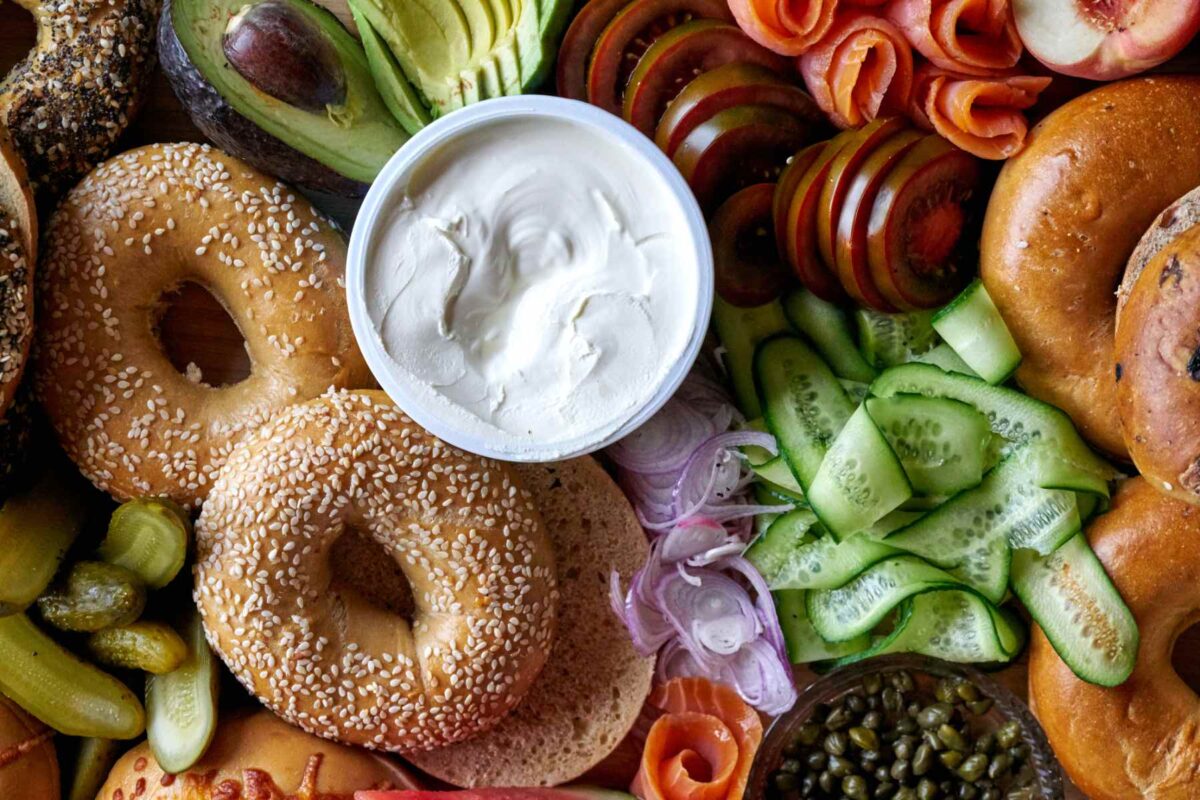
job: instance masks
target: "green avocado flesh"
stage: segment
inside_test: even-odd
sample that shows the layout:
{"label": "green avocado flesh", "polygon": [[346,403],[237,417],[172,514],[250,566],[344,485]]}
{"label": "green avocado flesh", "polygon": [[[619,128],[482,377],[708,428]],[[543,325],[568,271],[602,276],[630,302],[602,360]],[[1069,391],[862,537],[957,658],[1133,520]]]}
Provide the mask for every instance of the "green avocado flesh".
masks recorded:
{"label": "green avocado flesh", "polygon": [[223,39],[229,20],[256,3],[243,0],[173,0],[173,29],[192,64],[234,110],[289,146],[352,180],[369,184],[408,136],[377,91],[363,48],[332,13],[306,0],[286,0],[330,43],[343,68],[345,79],[345,98],[336,105],[326,105],[324,113],[306,110],[289,104],[258,89],[229,64],[223,49]]}
{"label": "green avocado flesh", "polygon": [[554,61],[556,42],[572,9],[572,0],[354,0],[355,9],[382,38],[408,79],[415,85],[435,117],[483,99],[525,92],[543,81]]}
{"label": "green avocado flesh", "polygon": [[383,39],[372,26],[360,8],[362,0],[349,0],[348,4],[359,32],[365,54],[378,90],[388,108],[408,133],[413,134],[432,120],[428,110],[392,55]]}

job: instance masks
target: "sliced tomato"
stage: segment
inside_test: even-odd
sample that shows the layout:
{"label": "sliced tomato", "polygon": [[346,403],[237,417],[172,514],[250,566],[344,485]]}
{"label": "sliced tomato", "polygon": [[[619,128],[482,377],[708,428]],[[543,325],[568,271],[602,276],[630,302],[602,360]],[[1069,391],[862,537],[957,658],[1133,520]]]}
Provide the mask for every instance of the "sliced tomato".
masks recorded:
{"label": "sliced tomato", "polygon": [[817,142],[799,151],[789,159],[777,182],[775,196],[773,202],[773,224],[776,235],[778,251],[785,262],[789,262],[787,254],[787,217],[791,202],[801,181],[811,165],[818,159],[825,150],[826,142]]}
{"label": "sliced tomato", "polygon": [[695,20],[681,25],[659,37],[645,52],[631,74],[624,95],[622,113],[625,119],[648,136],[653,136],[656,127],[668,105],[696,75],[733,62],[752,63],[784,75],[790,67],[790,61],[769,51],[755,43],[736,26],[712,20]]}
{"label": "sliced tomato", "polygon": [[611,16],[608,22],[593,38],[593,45],[588,54],[586,96],[588,101],[615,114],[621,114],[622,97],[630,75],[640,58],[658,38],[680,25],[696,19],[710,19],[732,23],[733,18],[725,0],[626,0],[626,5]]}
{"label": "sliced tomato", "polygon": [[824,122],[824,116],[811,97],[794,82],[789,82],[776,73],[755,64],[736,62],[703,73],[688,83],[670,104],[660,120],[655,135],[656,143],[670,157],[681,141],[698,125],[719,111],[739,105],[764,105],[778,107],[810,121],[815,127]]}
{"label": "sliced tomato", "polygon": [[775,190],[774,183],[759,183],[740,190],[723,203],[712,216],[709,226],[713,249],[716,291],[726,301],[736,306],[751,307],[762,305],[779,297],[790,282],[790,272],[780,257],[774,236],[772,207]]}
{"label": "sliced tomato", "polygon": [[572,21],[560,45],[556,65],[556,89],[559,96],[586,101],[588,68],[596,42],[603,30],[621,10],[629,4],[630,0],[588,0]]}
{"label": "sliced tomato", "polygon": [[[836,224],[836,239],[834,245],[835,271],[844,286],[853,287],[850,293],[866,305],[868,298],[877,298],[882,296],[874,283],[867,261],[867,226],[874,200],[883,181],[896,163],[924,137],[919,131],[911,129],[899,132],[878,147],[856,171],[846,192]],[[885,309],[895,305],[885,302]]]}
{"label": "sliced tomato", "polygon": [[884,179],[875,198],[867,227],[867,258],[873,282],[890,303],[905,310],[934,308],[945,304],[959,292],[974,272],[975,256],[973,244],[977,239],[982,198],[982,171],[979,160],[937,135],[927,136],[905,154]]}
{"label": "sliced tomato", "polygon": [[811,139],[811,129],[807,122],[787,112],[768,106],[739,106],[719,112],[694,129],[677,148],[673,161],[688,182],[702,207],[709,210],[740,189],[755,183],[775,182],[792,153]]}
{"label": "sliced tomato", "polygon": [[830,302],[844,302],[845,294],[838,279],[820,258],[816,238],[816,216],[820,192],[840,147],[836,139],[821,144],[821,150],[795,183],[790,198],[780,198],[787,203],[784,256],[803,284],[817,296]]}

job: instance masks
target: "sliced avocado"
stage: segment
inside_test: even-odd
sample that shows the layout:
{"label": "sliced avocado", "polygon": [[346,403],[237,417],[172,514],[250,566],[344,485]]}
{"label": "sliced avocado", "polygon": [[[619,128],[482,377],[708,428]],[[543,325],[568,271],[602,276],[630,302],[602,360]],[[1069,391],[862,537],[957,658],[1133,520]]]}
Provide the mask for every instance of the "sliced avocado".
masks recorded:
{"label": "sliced avocado", "polygon": [[330,11],[305,0],[170,0],[170,29],[190,64],[178,65],[164,55],[164,65],[178,94],[190,83],[206,81],[232,110],[275,139],[350,180],[368,184],[408,136],[377,91],[363,47]]}
{"label": "sliced avocado", "polygon": [[524,93],[545,79],[553,63],[557,41],[574,5],[572,0],[357,0],[360,12],[384,41],[408,78],[427,101],[435,117],[486,97]]}
{"label": "sliced avocado", "polygon": [[418,130],[431,122],[431,117],[418,94],[405,75],[382,39],[359,8],[361,0],[349,0],[348,4],[358,29],[368,63],[377,88],[388,108],[408,133],[415,134]]}

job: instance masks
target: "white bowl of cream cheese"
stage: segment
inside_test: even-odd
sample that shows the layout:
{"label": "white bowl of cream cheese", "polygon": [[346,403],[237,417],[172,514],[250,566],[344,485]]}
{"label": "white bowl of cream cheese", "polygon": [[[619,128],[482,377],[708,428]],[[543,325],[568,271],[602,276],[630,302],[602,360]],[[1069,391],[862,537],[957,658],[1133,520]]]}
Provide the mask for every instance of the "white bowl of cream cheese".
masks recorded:
{"label": "white bowl of cream cheese", "polygon": [[566,458],[600,449],[635,429],[667,401],[694,362],[709,324],[713,289],[712,251],[702,212],[680,174],[651,141],[616,116],[580,102],[545,96],[522,96],[490,100],[456,111],[420,131],[391,158],[365,197],[350,240],[347,288],[352,326],[362,352],[381,386],[415,421],[440,438],[467,451],[504,460],[538,462]]}

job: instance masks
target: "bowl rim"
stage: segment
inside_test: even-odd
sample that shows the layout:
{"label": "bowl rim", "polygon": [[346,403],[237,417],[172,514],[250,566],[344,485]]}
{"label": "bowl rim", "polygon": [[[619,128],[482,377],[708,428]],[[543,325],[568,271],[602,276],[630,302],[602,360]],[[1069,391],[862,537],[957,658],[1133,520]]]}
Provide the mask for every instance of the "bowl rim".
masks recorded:
{"label": "bowl rim", "polygon": [[[367,365],[383,389],[406,414],[432,434],[458,448],[487,457],[516,462],[544,462],[580,456],[607,447],[643,424],[670,399],[691,369],[707,336],[714,300],[713,254],[706,221],[699,205],[684,178],[653,141],[619,117],[581,101],[542,95],[526,95],[486,100],[452,112],[420,130],[390,158],[368,190],[351,231],[346,274],[346,289],[351,327]],[[669,191],[684,218],[698,273],[692,329],[680,358],[664,373],[648,401],[630,411],[624,420],[568,439],[545,442],[530,441],[518,447],[501,445],[501,437],[476,436],[435,411],[400,379],[398,367],[384,349],[367,310],[365,285],[369,254],[382,224],[382,215],[396,187],[420,162],[453,138],[488,124],[526,117],[555,119],[586,127],[612,139],[634,158],[644,163]]]}

